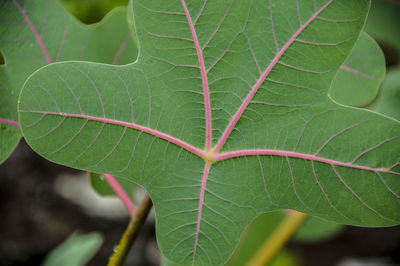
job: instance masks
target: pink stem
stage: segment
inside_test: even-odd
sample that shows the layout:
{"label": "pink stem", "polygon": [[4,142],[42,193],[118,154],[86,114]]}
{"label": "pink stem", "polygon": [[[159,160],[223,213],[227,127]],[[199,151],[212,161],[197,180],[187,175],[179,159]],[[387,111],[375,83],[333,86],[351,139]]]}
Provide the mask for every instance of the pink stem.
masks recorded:
{"label": "pink stem", "polygon": [[110,186],[114,191],[120,199],[125,206],[131,216],[135,212],[137,208],[133,203],[129,197],[119,183],[115,178],[115,177],[109,174],[103,174],[103,176]]}
{"label": "pink stem", "polygon": [[19,128],[20,128],[19,122],[18,124],[17,122],[11,120],[3,119],[0,118],[0,124],[4,124],[9,125]]}

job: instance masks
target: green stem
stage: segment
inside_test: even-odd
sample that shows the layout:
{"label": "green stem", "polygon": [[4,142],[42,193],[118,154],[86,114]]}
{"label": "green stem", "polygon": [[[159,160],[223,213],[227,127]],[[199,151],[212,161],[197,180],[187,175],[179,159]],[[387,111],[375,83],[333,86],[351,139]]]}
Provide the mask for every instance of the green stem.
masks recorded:
{"label": "green stem", "polygon": [[285,218],[278,227],[273,233],[263,244],[255,254],[247,265],[250,266],[257,266],[266,265],[272,262],[272,261],[291,237],[303,223],[308,216],[306,214],[294,211],[290,211]]}
{"label": "green stem", "polygon": [[108,266],[121,266],[124,262],[140,231],[150,211],[152,206],[152,202],[147,192],[145,196],[139,207],[136,211],[132,216],[131,220],[121,239],[117,249],[113,255],[110,259]]}

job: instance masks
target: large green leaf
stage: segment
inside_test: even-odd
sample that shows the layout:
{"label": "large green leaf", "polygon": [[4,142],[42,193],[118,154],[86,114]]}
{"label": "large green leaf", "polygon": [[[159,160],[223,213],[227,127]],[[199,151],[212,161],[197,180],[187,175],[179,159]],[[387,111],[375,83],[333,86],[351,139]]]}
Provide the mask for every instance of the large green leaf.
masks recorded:
{"label": "large green leaf", "polygon": [[80,62],[58,63],[42,68],[29,78],[21,93],[19,107],[22,129],[27,141],[37,152],[50,160],[76,168],[128,178],[144,186],[152,197],[156,211],[158,243],[164,256],[178,264],[219,265],[226,261],[233,251],[245,227],[255,217],[263,212],[285,208],[294,209],[339,223],[367,226],[388,226],[400,223],[399,181],[400,135],[400,122],[369,111],[339,105],[329,100],[328,91],[332,80],[354,45],[364,24],[369,5],[367,0],[232,1],[228,0],[188,1],[136,0],[130,2],[130,19],[135,22],[140,50],[138,60],[131,65],[119,66]]}
{"label": "large green leaf", "polygon": [[126,18],[126,12],[124,8],[117,9],[110,13],[100,24],[87,26],[79,22],[64,10],[62,6],[55,0],[36,0],[22,1],[9,0],[0,2],[0,49],[7,64],[0,67],[0,163],[4,161],[14,149],[20,138],[21,134],[18,127],[17,100],[22,85],[32,72],[49,63],[70,60],[82,60],[107,63],[122,64],[132,62],[136,57],[137,51],[130,35]]}
{"label": "large green leaf", "polygon": [[385,76],[386,68],[384,55],[378,44],[370,36],[364,32],[362,32],[353,49],[343,65],[340,68],[332,84],[330,91],[330,96],[336,101],[342,104],[359,107],[368,105],[375,99],[378,94],[380,86]]}

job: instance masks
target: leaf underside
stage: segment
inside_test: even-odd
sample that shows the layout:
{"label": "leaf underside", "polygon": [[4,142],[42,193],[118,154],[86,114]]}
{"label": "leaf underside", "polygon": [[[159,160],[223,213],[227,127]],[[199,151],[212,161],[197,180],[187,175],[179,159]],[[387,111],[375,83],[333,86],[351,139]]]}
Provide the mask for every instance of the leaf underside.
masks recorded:
{"label": "leaf underside", "polygon": [[293,209],[340,223],[367,226],[386,226],[400,224],[399,180],[400,130],[399,122],[368,111],[336,104],[327,96],[331,81],[351,50],[362,29],[369,5],[367,0],[271,1],[186,1],[137,0],[130,3],[129,17],[135,24],[140,50],[136,63],[119,67],[85,62],[59,63],[43,68],[30,77],[21,93],[19,109],[23,133],[29,144],[47,159],[80,169],[111,174],[121,178],[127,178],[144,186],[151,195],[156,209],[158,242],[163,255],[177,264],[221,265],[229,258],[247,224],[260,213],[284,208]]}
{"label": "leaf underside", "polygon": [[4,161],[15,148],[21,136],[19,128],[17,109],[17,100],[23,84],[32,72],[50,63],[69,60],[81,60],[106,63],[121,64],[132,62],[136,57],[137,51],[130,35],[126,18],[126,10],[122,8],[113,11],[99,24],[87,26],[79,22],[73,17],[55,0],[35,0],[23,1],[9,0],[0,2],[0,48],[5,60],[5,65],[0,66],[0,126],[0,164]]}

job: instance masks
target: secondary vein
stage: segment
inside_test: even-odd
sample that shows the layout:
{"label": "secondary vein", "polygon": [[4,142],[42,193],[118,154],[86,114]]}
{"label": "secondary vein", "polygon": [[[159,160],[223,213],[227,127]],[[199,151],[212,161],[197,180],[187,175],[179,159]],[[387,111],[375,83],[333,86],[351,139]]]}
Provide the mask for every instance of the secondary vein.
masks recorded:
{"label": "secondary vein", "polygon": [[189,11],[186,4],[184,0],[180,0],[184,9],[188,22],[193,38],[197,53],[198,59],[200,66],[201,75],[204,94],[205,112],[206,120],[206,149],[208,152],[211,148],[212,140],[212,131],[211,112],[210,97],[209,88],[206,69],[205,70],[204,58],[195,29],[194,25],[191,18]]}
{"label": "secondary vein", "polygon": [[316,19],[318,15],[324,11],[334,0],[330,0],[319,10],[303,25],[296,32],[276,55],[271,62],[264,72],[253,87],[240,107],[232,119],[230,123],[225,131],[222,136],[215,149],[215,152],[219,152],[227,140],[239,120],[254,96],[265,80],[269,74],[278,62],[283,55],[288,49],[295,41],[300,34]]}

